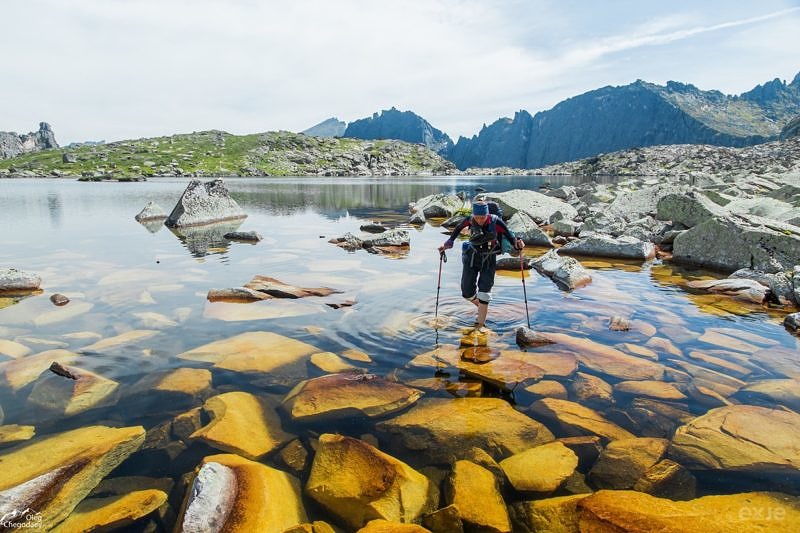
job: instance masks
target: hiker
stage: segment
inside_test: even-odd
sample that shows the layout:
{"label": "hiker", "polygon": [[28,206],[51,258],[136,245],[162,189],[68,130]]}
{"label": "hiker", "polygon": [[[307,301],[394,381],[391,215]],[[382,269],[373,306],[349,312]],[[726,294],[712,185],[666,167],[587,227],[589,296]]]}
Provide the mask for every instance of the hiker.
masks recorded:
{"label": "hiker", "polygon": [[488,203],[481,201],[472,203],[472,215],[466,218],[454,228],[450,236],[439,249],[440,253],[453,247],[454,241],[464,228],[469,227],[470,238],[462,244],[462,267],[461,288],[462,296],[477,307],[478,313],[474,328],[480,330],[484,328],[496,270],[496,257],[501,251],[501,238],[507,239],[517,251],[525,248],[522,239],[517,238],[500,217],[490,213]]}

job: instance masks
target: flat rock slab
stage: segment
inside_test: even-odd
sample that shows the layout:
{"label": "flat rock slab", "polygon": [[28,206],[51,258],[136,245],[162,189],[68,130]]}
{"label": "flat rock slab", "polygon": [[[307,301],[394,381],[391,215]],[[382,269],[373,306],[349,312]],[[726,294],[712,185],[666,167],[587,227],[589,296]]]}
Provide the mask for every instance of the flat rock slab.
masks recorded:
{"label": "flat rock slab", "polygon": [[41,527],[46,530],[65,519],[102,479],[142,445],[146,433],[141,426],[122,428],[111,428],[103,426],[89,426],[37,439],[18,446],[0,455],[0,500],[11,509],[33,508],[42,516]]}
{"label": "flat rock slab", "polygon": [[184,511],[177,524],[175,531],[281,532],[309,520],[302,501],[300,482],[296,478],[287,473],[233,454],[220,454],[205,457],[194,477],[183,506]]}
{"label": "flat rock slab", "polygon": [[63,364],[70,364],[81,358],[78,354],[62,349],[55,349],[42,352],[13,360],[0,363],[0,383],[7,387],[12,391],[15,392],[36,380],[38,376],[48,369],[54,361]]}
{"label": "flat rock slab", "polygon": [[640,397],[646,397],[669,401],[684,401],[688,397],[672,384],[660,381],[624,381],[616,384],[614,387],[615,392]]}
{"label": "flat rock slab", "polygon": [[247,216],[235,201],[231,198],[223,180],[218,179],[210,182],[203,183],[199,180],[193,180],[188,184],[181,197],[166,220],[165,225],[172,228],[176,228],[203,225],[217,222],[242,219]]}
{"label": "flat rock slab", "polygon": [[649,242],[644,242],[632,237],[623,236],[615,238],[600,233],[574,241],[570,242],[559,249],[559,253],[567,255],[594,256],[629,259],[649,260],[655,258],[655,249],[653,244]]}
{"label": "flat rock slab", "polygon": [[587,338],[574,337],[566,334],[556,333],[542,333],[542,335],[557,344],[556,348],[564,347],[574,352],[580,362],[590,369],[601,374],[607,374],[622,380],[663,380],[665,373],[665,367],[658,363],[627,354],[612,347],[597,343]]}
{"label": "flat rock slab", "polygon": [[[163,402],[168,402],[171,408],[180,407],[203,400],[210,395],[212,388],[212,374],[208,369],[186,368],[177,368],[146,375],[122,393],[127,397],[136,397],[143,396],[149,398],[157,397]],[[159,402],[155,407],[163,408],[163,404]]]}
{"label": "flat rock slab", "polygon": [[388,381],[373,374],[355,373],[338,373],[307,380],[297,385],[282,401],[282,406],[295,422],[313,422],[346,419],[356,417],[374,418],[388,415],[406,408],[416,402],[422,395],[421,391],[401,384]]}
{"label": "flat rock slab", "polygon": [[538,445],[554,440],[552,433],[540,423],[514,409],[504,400],[493,398],[475,398],[447,399],[432,398],[421,400],[407,412],[389,420],[377,424],[377,430],[407,450],[412,450],[434,463],[446,463],[474,447],[482,448],[495,458],[502,458]]}
{"label": "flat rock slab", "polygon": [[514,455],[503,460],[499,463],[513,487],[518,491],[547,493],[557,490],[569,476],[573,474],[578,465],[578,457],[573,451],[558,440],[550,443],[544,444]]}
{"label": "flat rock slab", "polygon": [[578,502],[579,522],[580,531],[604,532],[635,531],[657,531],[661,533],[741,533],[745,531],[768,531],[772,533],[794,533],[800,520],[800,498],[777,493],[756,492],[704,497],[684,502],[679,502],[655,497],[639,492],[602,490]]}
{"label": "flat rock slab", "polygon": [[796,379],[768,379],[749,384],[737,393],[736,397],[746,403],[761,402],[770,405],[780,404],[800,413],[800,380]]}
{"label": "flat rock slab", "polygon": [[101,340],[80,349],[80,353],[97,353],[109,351],[141,341],[151,338],[160,332],[156,330],[133,330],[119,335]]}
{"label": "flat rock slab", "polygon": [[596,435],[607,441],[622,439],[633,438],[634,435],[606,419],[595,411],[572,401],[548,398],[534,402],[531,407],[531,412],[541,419],[548,420],[559,428],[565,436]]}
{"label": "flat rock slab", "polygon": [[699,289],[713,293],[726,295],[744,301],[757,304],[762,304],[766,302],[770,293],[769,287],[765,286],[755,280],[731,278],[732,279],[710,280],[700,280],[687,282],[687,286],[694,289]]}
{"label": "flat rock slab", "polygon": [[676,430],[669,453],[672,458],[688,468],[701,469],[746,471],[755,475],[776,473],[800,478],[800,414],[787,410],[745,405],[732,405],[714,409]]}
{"label": "flat rock slab", "polygon": [[70,416],[92,409],[115,404],[118,398],[119,383],[90,371],[71,366],[66,366],[53,363],[51,369],[57,366],[61,372],[66,371],[67,375],[48,372],[38,378],[27,400],[29,405],[43,409],[49,413]]}
{"label": "flat rock slab", "polygon": [[478,531],[490,531],[496,533],[511,533],[510,517],[501,493],[498,481],[492,472],[482,466],[467,460],[460,460],[455,462],[452,472],[445,484],[446,501],[454,508],[463,524]]}
{"label": "flat rock slab", "polygon": [[164,491],[153,489],[146,489],[125,494],[99,498],[89,498],[80,503],[65,521],[59,524],[52,532],[57,533],[69,533],[80,531],[109,530],[128,527],[151,513],[166,503],[167,495]]}
{"label": "flat rock slab", "polygon": [[209,445],[220,450],[241,455],[247,458],[256,460],[292,440],[295,436],[283,430],[280,418],[276,410],[277,402],[245,392],[238,391],[221,394],[208,399],[203,406],[203,410],[211,419],[210,423],[191,434],[189,438],[202,440]]}
{"label": "flat rock slab", "polygon": [[306,494],[320,504],[353,530],[364,526],[368,521],[376,518],[394,522],[414,522],[419,520],[423,514],[434,510],[438,499],[438,491],[429,479],[406,464],[359,439],[339,435],[323,434],[320,439],[305,490]]}
{"label": "flat rock slab", "polygon": [[343,292],[328,287],[306,288],[290,285],[270,277],[258,275],[242,287],[226,289],[213,289],[208,292],[207,299],[212,302],[220,301],[245,303],[269,299],[295,299],[313,296],[322,297]]}

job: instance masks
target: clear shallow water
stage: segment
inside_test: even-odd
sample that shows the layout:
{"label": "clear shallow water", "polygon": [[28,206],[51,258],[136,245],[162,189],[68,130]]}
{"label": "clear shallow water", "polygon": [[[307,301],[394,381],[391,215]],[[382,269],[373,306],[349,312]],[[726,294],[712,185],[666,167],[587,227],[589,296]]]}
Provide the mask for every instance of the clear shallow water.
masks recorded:
{"label": "clear shallow water", "polygon": [[[411,249],[401,258],[346,252],[326,241],[374,220],[397,226],[407,220],[407,203],[429,194],[463,190],[471,193],[477,185],[491,191],[538,187],[544,180],[557,185],[573,182],[565,178],[306,178],[226,179],[232,195],[249,215],[238,229],[259,231],[265,239],[256,245],[209,241],[197,235],[179,236],[162,226],[144,227],[132,217],[151,199],[169,212],[189,180],[162,179],[139,183],[84,183],[56,180],[0,180],[0,266],[34,272],[42,276],[44,293],[0,309],[0,339],[16,340],[36,352],[59,347],[75,351],[94,341],[64,335],[88,331],[107,338],[134,329],[159,329],[158,335],[103,353],[83,355],[77,365],[128,385],[159,369],[208,366],[174,357],[185,350],[249,331],[271,331],[312,344],[324,351],[361,350],[374,359],[369,371],[405,381],[434,377],[434,369],[405,366],[415,356],[432,349],[436,342],[458,344],[461,328],[474,321],[474,308],[459,297],[460,260],[454,250],[443,272],[439,314],[448,325],[436,333],[429,325],[434,313],[438,259],[436,248],[445,238],[440,227],[411,228]],[[694,350],[720,350],[698,339],[708,328],[728,328],[764,337],[794,351],[798,342],[781,327],[781,314],[719,298],[690,294],[679,286],[682,280],[708,273],[679,271],[658,263],[638,264],[588,260],[584,264],[592,269],[593,283],[572,293],[560,292],[552,282],[533,273],[525,279],[533,328],[585,336],[604,344],[644,344],[652,334],[608,331],[608,318],[619,314],[654,327],[657,336],[671,340],[681,355],[655,349],[663,362],[674,358],[704,364],[686,357]],[[157,425],[175,414],[145,397],[138,399],[138,409],[104,408],[69,418],[51,418],[22,401],[29,388],[14,396],[4,390],[0,397],[8,423],[37,425],[37,435],[93,423]],[[208,289],[241,286],[258,273],[305,287],[329,286],[344,292],[322,300],[274,301],[255,304],[207,304]],[[514,329],[526,322],[520,274],[511,272],[497,277],[488,325],[499,335],[492,342],[496,347],[514,346]],[[118,473],[178,477],[192,468],[201,451],[173,463],[154,463],[134,455]],[[249,380],[232,374],[214,374],[215,391],[258,390]],[[44,312],[75,309],[79,303],[88,310],[66,320],[41,319]],[[179,324],[171,327],[152,326],[144,313],[158,313]],[[255,309],[274,316],[240,321],[229,313]],[[72,297],[72,304],[55,309],[47,298],[56,291]],[[533,400],[523,390],[505,396],[523,408]],[[323,303],[355,299],[354,307],[333,309]],[[358,434],[361,426],[343,424],[326,429]],[[686,408],[696,415],[707,411],[707,406],[691,404]],[[704,481],[711,492],[722,490],[713,479]],[[445,380],[470,382],[451,371]],[[751,378],[776,377],[767,368]],[[278,387],[268,390],[280,397],[287,389]],[[466,389],[457,388],[455,395],[467,394]],[[311,376],[324,372],[311,367]]]}

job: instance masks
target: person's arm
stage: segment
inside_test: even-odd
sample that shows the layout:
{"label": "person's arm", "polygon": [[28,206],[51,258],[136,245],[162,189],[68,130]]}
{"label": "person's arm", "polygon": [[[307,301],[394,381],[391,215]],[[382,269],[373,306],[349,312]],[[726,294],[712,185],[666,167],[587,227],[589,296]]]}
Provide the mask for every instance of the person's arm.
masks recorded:
{"label": "person's arm", "polygon": [[524,241],[516,236],[508,227],[501,217],[497,217],[496,225],[499,229],[497,234],[501,235],[507,239],[515,249],[519,250],[524,247]]}
{"label": "person's arm", "polygon": [[439,249],[449,249],[453,247],[455,240],[464,228],[470,224],[470,217],[468,216],[457,225],[452,231],[449,237],[445,242]]}

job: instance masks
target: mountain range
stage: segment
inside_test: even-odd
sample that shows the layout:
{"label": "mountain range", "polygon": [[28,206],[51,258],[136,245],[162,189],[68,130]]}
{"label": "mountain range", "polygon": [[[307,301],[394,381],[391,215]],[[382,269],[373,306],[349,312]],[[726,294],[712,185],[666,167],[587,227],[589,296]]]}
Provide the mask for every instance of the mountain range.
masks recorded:
{"label": "mountain range", "polygon": [[51,126],[45,122],[40,122],[38,131],[20,135],[14,132],[8,132],[0,131],[0,159],[5,159],[15,157],[22,154],[52,148],[58,148],[59,146],[56,140]]}
{"label": "mountain range", "polygon": [[445,134],[411,111],[399,111],[395,107],[350,123],[341,135],[366,140],[395,139],[424,144],[455,164],[460,170],[472,167],[492,167],[535,168],[629,148],[671,144],[706,144],[736,147],[748,146],[776,139],[795,117],[800,116],[800,73],[789,83],[776,78],[739,95],[727,95],[715,90],[701,90],[693,85],[672,81],[663,86],[639,80],[625,86],[607,86],[565,100],[548,110],[533,114],[521,109],[511,118],[500,118],[470,138],[461,137],[455,143]]}

